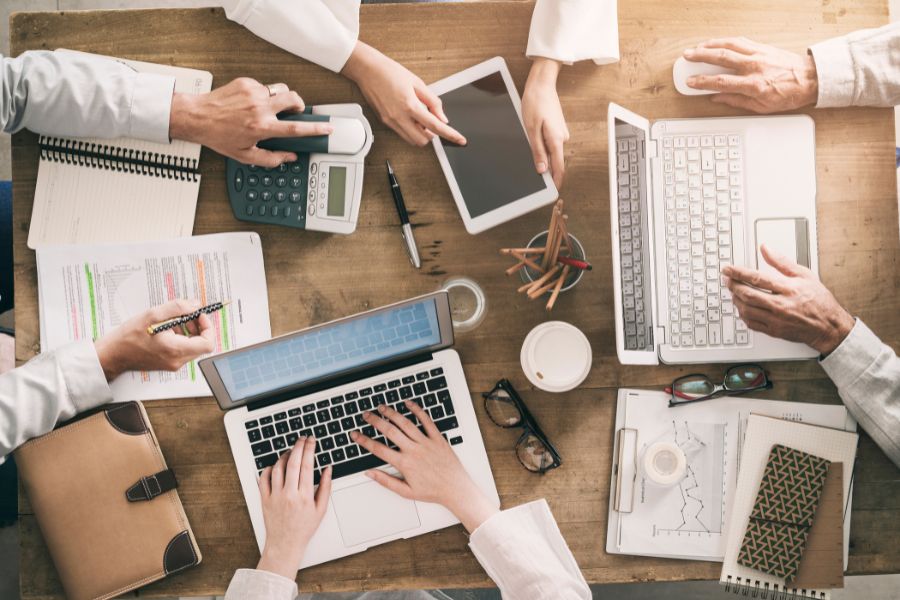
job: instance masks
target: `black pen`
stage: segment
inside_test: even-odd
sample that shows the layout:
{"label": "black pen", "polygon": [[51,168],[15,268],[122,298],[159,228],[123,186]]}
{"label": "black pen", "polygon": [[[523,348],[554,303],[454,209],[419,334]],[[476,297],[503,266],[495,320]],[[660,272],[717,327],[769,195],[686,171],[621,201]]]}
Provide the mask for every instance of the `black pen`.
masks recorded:
{"label": "black pen", "polygon": [[421,262],[406,208],[400,188],[389,161],[386,161],[389,182],[401,224],[401,231],[409,259],[412,265],[417,269],[421,267]]}

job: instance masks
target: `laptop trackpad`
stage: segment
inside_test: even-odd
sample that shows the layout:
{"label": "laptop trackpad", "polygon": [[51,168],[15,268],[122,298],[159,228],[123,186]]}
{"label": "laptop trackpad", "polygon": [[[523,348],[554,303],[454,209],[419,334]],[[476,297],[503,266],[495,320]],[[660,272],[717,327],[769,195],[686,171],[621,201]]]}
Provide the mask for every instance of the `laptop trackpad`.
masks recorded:
{"label": "laptop trackpad", "polygon": [[345,547],[351,547],[416,528],[421,525],[415,502],[405,499],[374,482],[367,482],[358,485],[342,489],[332,493],[332,501]]}
{"label": "laptop trackpad", "polygon": [[770,249],[803,266],[809,267],[810,261],[808,221],[804,218],[781,218],[777,219],[760,219],[756,221],[757,267],[762,272],[778,272],[767,263],[761,253],[760,247],[764,244]]}

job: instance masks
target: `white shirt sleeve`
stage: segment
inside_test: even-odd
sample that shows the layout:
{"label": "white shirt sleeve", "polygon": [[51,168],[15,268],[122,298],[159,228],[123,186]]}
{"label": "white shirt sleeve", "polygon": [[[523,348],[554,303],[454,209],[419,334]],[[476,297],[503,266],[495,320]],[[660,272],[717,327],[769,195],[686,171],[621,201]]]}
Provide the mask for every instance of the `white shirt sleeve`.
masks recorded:
{"label": "white shirt sleeve", "polygon": [[900,466],[900,359],[892,349],[881,341],[862,321],[858,320],[851,332],[833,352],[819,362],[835,384],[841,397],[849,411],[876,443],[895,464]]}
{"label": "white shirt sleeve", "polygon": [[292,600],[299,594],[296,582],[277,574],[257,569],[237,569],[229,585],[225,595],[225,600]]}
{"label": "white shirt sleeve", "polygon": [[526,54],[529,58],[540,57],[550,58],[568,64],[583,60],[592,60],[599,65],[619,61],[619,48],[617,14],[617,0],[537,0],[533,14]]}
{"label": "white shirt sleeve", "polygon": [[876,106],[900,106],[900,21],[875,29],[861,30],[814,45],[809,50],[815,61],[818,79],[818,96],[817,107]]}
{"label": "white shirt sleeve", "polygon": [[56,350],[39,355],[20,367],[0,375],[0,461],[25,441],[49,432],[60,422],[70,419],[79,413],[112,401],[112,396],[92,342],[84,341],[67,345]]}
{"label": "white shirt sleeve", "polygon": [[590,600],[591,592],[553,517],[546,500],[540,500],[497,513],[485,522],[472,533],[469,545],[478,561],[500,589],[502,597],[507,600]]}
{"label": "white shirt sleeve", "polygon": [[228,18],[243,26],[261,38],[287,51],[335,72],[341,70],[355,47],[359,30],[359,0],[247,0],[220,0]]}
{"label": "white shirt sleeve", "polygon": [[173,77],[138,72],[126,64],[109,58],[78,52],[28,51],[15,58],[0,57],[0,128],[9,133],[14,133],[24,128],[40,134],[74,137],[97,137],[106,138],[129,137],[164,143],[168,143],[170,112],[175,81]]}

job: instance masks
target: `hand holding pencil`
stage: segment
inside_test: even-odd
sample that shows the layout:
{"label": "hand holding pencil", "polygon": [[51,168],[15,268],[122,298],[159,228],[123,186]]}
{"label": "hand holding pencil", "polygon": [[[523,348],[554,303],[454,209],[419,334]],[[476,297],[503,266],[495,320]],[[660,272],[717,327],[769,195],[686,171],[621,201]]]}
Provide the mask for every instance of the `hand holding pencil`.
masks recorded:
{"label": "hand holding pencil", "polygon": [[[166,328],[155,335],[148,334],[148,328],[184,317],[201,309],[201,302],[194,300],[175,300],[152,308],[124,323],[94,342],[100,364],[109,382],[127,371],[141,371],[160,370],[177,371],[186,363],[202,355],[215,351],[215,331],[207,314],[201,312],[195,320],[186,321],[175,327]],[[184,331],[180,327],[183,323]]]}

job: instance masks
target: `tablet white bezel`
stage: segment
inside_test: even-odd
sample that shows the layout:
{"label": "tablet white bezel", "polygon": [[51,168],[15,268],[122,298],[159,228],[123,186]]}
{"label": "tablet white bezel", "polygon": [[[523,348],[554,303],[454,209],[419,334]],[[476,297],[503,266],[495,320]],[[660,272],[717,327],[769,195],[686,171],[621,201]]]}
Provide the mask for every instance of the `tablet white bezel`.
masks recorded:
{"label": "tablet white bezel", "polygon": [[[432,141],[436,154],[466,229],[471,234],[477,234],[556,201],[560,196],[548,170],[542,176],[545,188],[476,217],[470,214],[439,138],[435,137]],[[495,57],[432,84],[428,87],[438,96],[469,84],[497,72],[501,74],[526,138],[528,137],[522,117],[521,102],[505,61],[502,57]]]}

